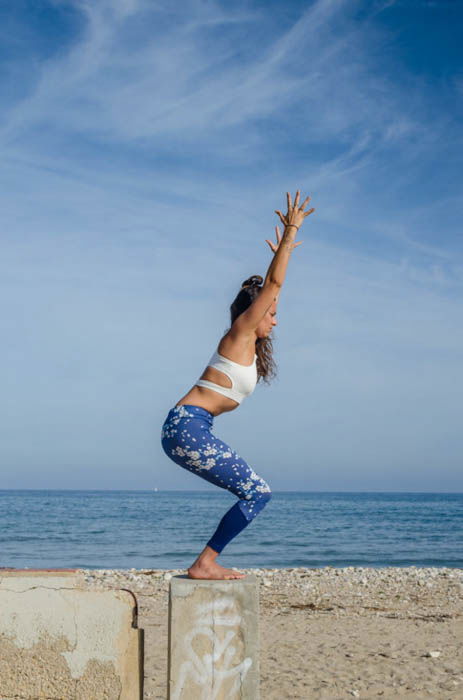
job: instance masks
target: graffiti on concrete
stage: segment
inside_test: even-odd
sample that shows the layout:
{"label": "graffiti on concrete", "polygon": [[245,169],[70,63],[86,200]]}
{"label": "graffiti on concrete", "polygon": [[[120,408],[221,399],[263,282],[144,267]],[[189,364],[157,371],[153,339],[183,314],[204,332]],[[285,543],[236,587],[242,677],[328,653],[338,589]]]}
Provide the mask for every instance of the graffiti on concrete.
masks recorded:
{"label": "graffiti on concrete", "polygon": [[[185,636],[184,643],[185,659],[181,665],[179,675],[171,696],[172,700],[181,700],[182,691],[186,691],[184,697],[193,697],[203,700],[214,700],[218,698],[237,699],[241,697],[240,689],[244,678],[252,664],[252,658],[243,658],[240,663],[235,662],[236,656],[243,650],[243,642],[240,638],[241,626],[241,617],[234,598],[227,596],[222,596],[209,602],[196,605],[190,632]],[[209,640],[207,647],[212,651],[201,652],[201,645],[204,651],[204,637]],[[198,686],[196,695],[192,691],[192,684]]]}

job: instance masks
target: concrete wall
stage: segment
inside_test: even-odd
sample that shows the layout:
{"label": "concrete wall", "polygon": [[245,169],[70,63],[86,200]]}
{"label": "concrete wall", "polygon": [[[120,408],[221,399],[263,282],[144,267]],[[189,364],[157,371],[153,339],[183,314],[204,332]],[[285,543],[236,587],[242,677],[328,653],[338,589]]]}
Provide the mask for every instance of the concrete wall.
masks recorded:
{"label": "concrete wall", "polygon": [[169,603],[169,657],[168,700],[259,700],[259,603],[257,581],[255,575],[233,580],[194,580],[184,576],[176,576],[171,580]]}
{"label": "concrete wall", "polygon": [[79,578],[71,571],[50,571],[0,570],[0,700],[38,698],[76,700],[141,700],[143,689],[143,631],[137,629],[137,605],[133,594],[126,590],[85,590]]}

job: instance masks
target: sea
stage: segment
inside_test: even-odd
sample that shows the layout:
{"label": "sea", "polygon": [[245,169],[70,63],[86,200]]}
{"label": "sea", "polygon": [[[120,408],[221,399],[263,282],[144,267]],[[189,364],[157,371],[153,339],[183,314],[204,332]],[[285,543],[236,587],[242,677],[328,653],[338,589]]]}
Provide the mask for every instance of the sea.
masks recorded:
{"label": "sea", "polygon": [[[171,569],[186,569],[206,544],[223,515],[237,501],[233,494],[207,491],[0,490],[0,568]],[[224,549],[218,560],[222,565],[247,568],[338,567],[463,567],[463,493],[347,492],[274,492],[265,509]]]}

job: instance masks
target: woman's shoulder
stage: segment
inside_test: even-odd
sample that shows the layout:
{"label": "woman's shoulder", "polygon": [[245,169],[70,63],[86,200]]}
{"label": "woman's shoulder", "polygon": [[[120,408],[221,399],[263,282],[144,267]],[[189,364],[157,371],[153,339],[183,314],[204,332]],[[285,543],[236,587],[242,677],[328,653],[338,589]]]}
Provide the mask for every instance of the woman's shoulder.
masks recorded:
{"label": "woman's shoulder", "polygon": [[218,343],[217,350],[219,353],[240,364],[247,365],[253,361],[255,353],[255,334],[253,334],[239,332],[232,327],[222,337]]}

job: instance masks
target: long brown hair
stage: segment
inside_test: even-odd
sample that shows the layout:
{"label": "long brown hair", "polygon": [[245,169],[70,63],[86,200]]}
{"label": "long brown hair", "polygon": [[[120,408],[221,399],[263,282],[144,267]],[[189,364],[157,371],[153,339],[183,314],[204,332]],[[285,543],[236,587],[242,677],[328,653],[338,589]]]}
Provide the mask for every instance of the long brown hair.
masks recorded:
{"label": "long brown hair", "polygon": [[[241,288],[230,307],[231,323],[232,325],[237,317],[249,307],[260,292],[263,282],[263,278],[259,275],[253,275],[242,283]],[[276,376],[276,366],[273,357],[273,346],[271,337],[256,338],[256,353],[257,357],[256,364],[258,380],[262,379],[265,383],[269,384],[271,379]]]}

